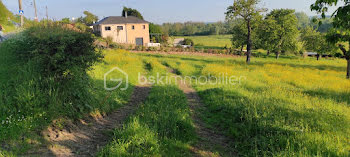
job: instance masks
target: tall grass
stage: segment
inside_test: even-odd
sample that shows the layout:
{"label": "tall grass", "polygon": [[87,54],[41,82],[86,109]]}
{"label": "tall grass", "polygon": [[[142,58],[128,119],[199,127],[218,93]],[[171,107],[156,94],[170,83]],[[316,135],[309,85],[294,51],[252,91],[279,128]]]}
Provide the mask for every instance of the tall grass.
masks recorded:
{"label": "tall grass", "polygon": [[[224,58],[205,57],[163,56],[172,65],[181,62],[197,69],[199,73],[194,72],[197,76],[210,74],[215,75],[226,72],[238,76],[243,76],[247,79],[238,84],[233,85],[219,84],[215,85],[211,84],[202,85],[198,84],[193,84],[206,107],[202,112],[202,118],[210,128],[223,133],[235,142],[231,149],[235,149],[239,156],[349,156],[350,148],[350,110],[349,106],[350,82],[345,79],[345,61],[340,59],[323,60],[317,61],[313,58],[283,58],[279,60],[268,58],[256,58],[250,65],[246,65],[243,58],[230,59]],[[178,68],[180,74],[187,69]]]}
{"label": "tall grass", "polygon": [[129,118],[122,129],[117,129],[114,133],[113,141],[104,148],[102,150],[99,154],[99,156],[167,156],[191,156],[189,149],[195,138],[193,125],[190,116],[190,112],[186,100],[186,98],[182,91],[171,85],[165,86],[157,86],[153,87],[149,96],[145,103],[141,105],[136,114]]}
{"label": "tall grass", "polygon": [[[38,66],[36,60],[24,59],[17,55],[20,52],[18,47],[24,45],[18,44],[18,40],[23,39],[21,32],[17,36],[0,44],[0,114],[0,141],[1,145],[0,152],[6,156],[10,154],[25,154],[28,150],[40,148],[47,143],[39,133],[49,125],[56,119],[75,120],[88,115],[103,114],[113,111],[128,102],[129,97],[133,91],[133,87],[137,82],[137,72],[143,72],[143,62],[138,57],[123,51],[117,50],[104,52],[106,58],[105,62],[95,65],[89,73],[89,75],[78,75],[75,77],[71,77],[64,82],[60,82],[54,77],[43,76],[41,69],[44,68]],[[117,90],[109,92],[104,89],[104,74],[112,68],[118,66],[129,73],[131,78],[128,90],[124,91]],[[110,77],[119,78],[120,73],[112,73]],[[110,85],[116,85],[111,82]]]}

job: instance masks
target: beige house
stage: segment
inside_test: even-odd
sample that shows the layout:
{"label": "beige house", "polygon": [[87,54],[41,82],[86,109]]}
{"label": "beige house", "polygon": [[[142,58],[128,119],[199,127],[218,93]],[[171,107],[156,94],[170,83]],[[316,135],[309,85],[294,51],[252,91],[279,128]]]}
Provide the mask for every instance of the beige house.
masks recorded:
{"label": "beige house", "polygon": [[149,22],[145,21],[133,16],[121,17],[123,16],[111,16],[105,18],[98,22],[93,25],[93,28],[94,32],[99,33],[102,37],[106,38],[110,36],[111,37],[112,37],[114,42],[118,43],[131,44],[140,45],[144,45],[144,46],[150,43],[149,26]]}

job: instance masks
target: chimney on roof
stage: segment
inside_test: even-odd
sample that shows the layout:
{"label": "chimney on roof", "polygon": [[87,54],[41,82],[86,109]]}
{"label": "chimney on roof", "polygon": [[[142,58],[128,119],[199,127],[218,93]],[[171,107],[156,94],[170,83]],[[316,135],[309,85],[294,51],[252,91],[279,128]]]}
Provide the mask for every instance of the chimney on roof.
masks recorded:
{"label": "chimney on roof", "polygon": [[125,18],[128,18],[128,14],[126,10],[125,13]]}

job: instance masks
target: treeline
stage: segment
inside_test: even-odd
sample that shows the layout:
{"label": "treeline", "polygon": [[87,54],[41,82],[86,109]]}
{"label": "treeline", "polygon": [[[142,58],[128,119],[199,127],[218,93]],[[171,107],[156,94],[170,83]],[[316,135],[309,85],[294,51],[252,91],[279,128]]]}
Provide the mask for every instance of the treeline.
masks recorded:
{"label": "treeline", "polygon": [[184,23],[165,23],[161,25],[162,30],[164,34],[167,34],[171,36],[184,36],[203,35],[213,35],[230,34],[231,26],[232,24],[229,22],[219,22],[213,23],[193,22],[186,22]]}
{"label": "treeline", "polygon": [[[272,53],[276,54],[277,59],[280,54],[303,54],[306,52],[315,52],[321,55],[332,55],[341,56],[341,51],[340,53],[335,44],[330,44],[326,39],[327,32],[329,32],[333,27],[331,18],[328,18],[321,20],[316,17],[311,18],[304,13],[295,11],[291,9],[276,9],[269,12],[265,15],[256,14],[250,22],[251,32],[250,30],[251,49],[263,49],[268,51],[268,54]],[[247,21],[241,18],[227,19],[233,23],[231,31],[232,35],[232,46],[243,51],[243,48],[248,47],[248,43],[247,39],[248,35]]]}
{"label": "treeline", "polygon": [[[183,36],[206,35],[223,35],[232,34],[234,30],[233,29],[233,25],[237,24],[237,21],[227,20],[224,22],[208,23],[200,22],[196,22],[174,23],[165,23],[161,25],[158,26],[160,26],[163,33],[172,36]],[[300,12],[294,13],[298,20],[298,27],[299,29],[307,27],[311,27],[322,33],[327,32],[331,27],[332,29],[332,21],[330,18],[324,19],[321,25],[320,25],[313,20],[317,18],[315,17],[310,17],[305,14],[306,13]]]}

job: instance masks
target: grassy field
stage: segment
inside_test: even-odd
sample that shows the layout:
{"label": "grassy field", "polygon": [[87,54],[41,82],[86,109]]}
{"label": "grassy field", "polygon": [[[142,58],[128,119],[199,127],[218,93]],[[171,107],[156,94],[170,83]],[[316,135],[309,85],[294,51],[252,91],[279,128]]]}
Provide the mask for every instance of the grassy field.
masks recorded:
{"label": "grassy field", "polygon": [[[134,86],[138,84],[138,73],[147,76],[168,75],[167,65],[175,70],[178,75],[186,76],[205,77],[212,80],[214,76],[220,77],[222,73],[239,78],[234,84],[218,83],[199,84],[192,80],[192,85],[197,91],[205,106],[200,112],[200,117],[208,127],[218,133],[222,133],[234,142],[227,149],[235,150],[239,156],[350,156],[350,97],[350,81],[345,79],[346,61],[341,59],[324,59],[317,61],[313,58],[282,57],[278,60],[271,58],[253,58],[250,65],[245,65],[245,58],[227,58],[198,56],[162,55],[142,53],[136,54],[121,50],[104,50],[105,57],[104,62],[97,65],[89,73],[92,82],[91,89],[93,96],[89,105],[91,109],[83,112],[69,111],[71,107],[63,105],[59,97],[55,97],[59,91],[42,90],[37,82],[35,72],[27,63],[14,62],[16,58],[11,52],[11,47],[5,44],[0,45],[0,55],[1,74],[0,111],[1,129],[0,141],[5,144],[5,148],[12,147],[11,152],[0,151],[0,155],[21,154],[46,142],[35,132],[39,132],[57,118],[76,119],[88,114],[110,112],[127,103]],[[154,85],[148,98],[128,120],[124,123],[124,127],[115,130],[110,142],[97,155],[102,156],[192,156],[192,147],[198,143],[197,136],[194,131],[195,127],[191,118],[188,103],[184,94],[177,86],[172,83]],[[103,75],[115,66],[128,73],[130,88],[126,91],[120,91],[108,92],[103,89]],[[47,103],[46,96],[42,93],[49,93],[54,100],[49,101],[55,108],[39,104]],[[122,74],[112,73],[113,78],[123,77]],[[105,103],[101,103],[109,94],[113,94]],[[213,153],[223,155],[220,151]]]}
{"label": "grassy field", "polygon": [[175,38],[188,38],[193,40],[196,48],[211,49],[223,49],[225,46],[230,47],[231,47],[231,35],[211,35],[209,36],[194,36],[172,37]]}
{"label": "grassy field", "polygon": [[[200,96],[206,107],[201,113],[201,117],[211,129],[223,133],[234,141],[230,149],[234,149],[239,156],[349,156],[350,148],[350,110],[349,106],[350,82],[345,79],[345,61],[340,59],[315,61],[314,59],[292,58],[282,58],[278,60],[270,58],[254,58],[251,65],[246,65],[243,58],[232,58],[194,57],[169,55],[165,56],[146,54],[129,54],[132,56],[136,56],[142,59],[151,60],[155,64],[159,65],[159,69],[164,74],[164,68],[158,63],[163,63],[177,70],[182,76],[220,76],[222,72],[230,75],[244,78],[239,83],[227,85],[222,83],[216,84],[193,84]],[[115,155],[130,156],[134,155],[147,156],[161,156],[180,153],[184,156],[190,156],[188,147],[196,141],[184,138],[192,134],[191,121],[183,121],[179,119],[169,119],[160,117],[172,115],[176,111],[184,117],[188,114],[185,101],[182,93],[172,86],[163,86],[157,85],[148,99],[135,116],[131,117],[123,129],[116,130],[113,141],[101,151],[100,156],[111,156]],[[179,121],[186,129],[181,131],[174,129],[174,121]],[[168,105],[168,112],[162,111],[164,103]]]}

